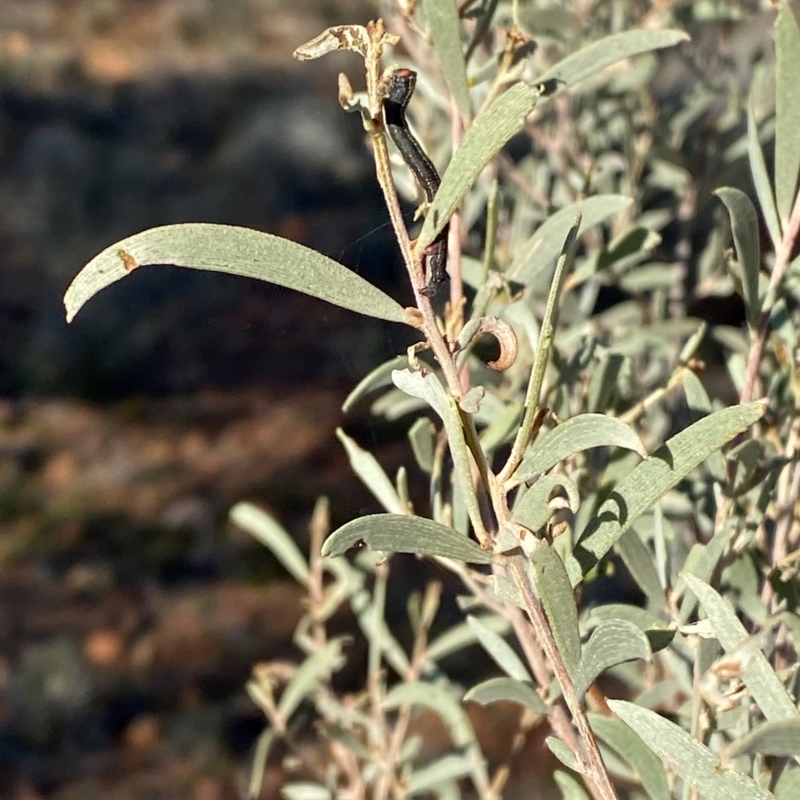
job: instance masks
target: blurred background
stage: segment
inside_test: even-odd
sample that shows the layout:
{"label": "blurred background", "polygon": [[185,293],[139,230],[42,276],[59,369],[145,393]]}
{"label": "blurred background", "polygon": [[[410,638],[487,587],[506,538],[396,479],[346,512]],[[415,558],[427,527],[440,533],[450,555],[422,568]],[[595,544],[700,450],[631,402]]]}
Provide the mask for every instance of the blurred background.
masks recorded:
{"label": "blurred background", "polygon": [[[293,49],[332,23],[368,21],[376,12],[366,3],[350,0],[0,0],[0,798],[188,798],[206,800],[241,797],[251,750],[263,720],[242,689],[255,661],[292,655],[291,637],[300,609],[295,583],[286,581],[265,550],[225,521],[231,504],[248,497],[271,509],[302,542],[315,496],[329,494],[335,514],[375,508],[351,474],[334,433],[344,395],[373,365],[404,348],[403,332],[280,288],[229,276],[163,267],[143,269],[93,302],[67,327],[61,298],[71,279],[90,258],[111,243],[148,227],[185,221],[234,222],[289,237],[342,261],[402,301],[407,300],[358,118],[341,112],[336,99],[336,73],[345,69],[360,86],[358,59],[338,56],[304,65],[291,59]],[[277,776],[267,775],[262,796],[272,797]]]}

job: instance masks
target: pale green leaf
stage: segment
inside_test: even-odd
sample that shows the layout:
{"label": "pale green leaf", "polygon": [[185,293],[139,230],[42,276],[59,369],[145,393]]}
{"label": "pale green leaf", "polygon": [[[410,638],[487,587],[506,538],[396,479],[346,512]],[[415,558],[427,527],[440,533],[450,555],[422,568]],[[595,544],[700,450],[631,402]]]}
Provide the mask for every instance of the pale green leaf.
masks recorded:
{"label": "pale green leaf", "polygon": [[429,419],[423,416],[417,419],[408,430],[408,437],[415,460],[422,471],[430,475],[433,470],[435,453],[435,432]]}
{"label": "pale green leaf", "polygon": [[621,721],[598,714],[590,713],[588,718],[595,735],[631,766],[638,774],[644,789],[652,800],[669,800],[671,795],[661,761],[633,730]]}
{"label": "pale green leaf", "polygon": [[69,323],[85,303],[100,291],[144,265],[172,265],[249,277],[291,288],[361,314],[396,322],[405,322],[405,310],[394,300],[358,275],[340,264],[304,246],[270,234],[242,227],[205,223],[184,223],[153,228],[126,238],[108,247],[88,263],[73,280],[64,298]]}
{"label": "pale green leaf", "polygon": [[268,757],[272,746],[277,737],[277,733],[272,728],[267,728],[260,734],[256,743],[248,785],[247,796],[248,800],[256,800],[260,794]]}
{"label": "pale green leaf", "polygon": [[335,431],[346,450],[352,469],[388,513],[404,515],[408,510],[399,497],[393,483],[388,477],[376,458],[369,452],[358,446],[356,442],[340,428]]}
{"label": "pale green leaf", "polygon": [[438,557],[450,558],[475,564],[489,564],[496,560],[492,553],[479,547],[476,543],[450,528],[426,518],[406,515],[388,514],[376,514],[358,518],[347,523],[331,534],[323,544],[322,552],[324,556],[338,556],[362,542],[368,549],[390,553],[395,552],[422,554]]}
{"label": "pale green leaf", "polygon": [[531,558],[537,591],[551,626],[557,646],[570,675],[574,675],[581,658],[581,646],[576,607],[572,587],[563,562],[554,549],[543,540],[534,552]]}
{"label": "pale green leaf", "polygon": [[680,575],[703,607],[713,631],[726,653],[738,653],[741,661],[741,678],[753,698],[767,719],[774,722],[800,719],[800,712],[775,672],[760,649],[755,649],[746,630],[728,601],[719,595],[710,585],[685,572]]}
{"label": "pale green leaf", "polygon": [[280,698],[277,709],[286,723],[302,701],[314,691],[319,683],[327,681],[332,673],[341,668],[346,663],[342,652],[346,637],[337,637],[329,641],[319,650],[310,656],[300,665],[289,683]]}
{"label": "pale green leaf", "polygon": [[800,32],[792,9],[788,3],[780,3],[774,29],[776,48],[776,121],[775,144],[775,189],[777,207],[782,229],[786,228],[797,190],[798,175],[800,171],[800,106],[797,102],[797,83],[800,72]]}
{"label": "pale green leaf", "polygon": [[392,373],[392,378],[396,386],[408,395],[422,400],[429,404],[442,420],[444,425],[459,487],[463,494],[464,500],[471,520],[481,520],[481,515],[471,471],[471,464],[458,405],[453,397],[447,393],[434,373],[430,372],[403,370],[397,370]]}
{"label": "pale green leaf", "polygon": [[310,575],[308,564],[291,536],[268,514],[250,503],[244,502],[239,502],[231,509],[229,516],[232,522],[250,534],[268,548],[284,567],[296,580],[304,585],[308,585]]}
{"label": "pale green leaf", "polygon": [[477,117],[474,123],[465,135],[461,145],[455,153],[442,178],[441,185],[428,212],[417,242],[417,247],[425,248],[444,227],[486,165],[522,127],[526,118],[534,108],[540,91],[523,83],[518,83],[491,103],[489,107]]}
{"label": "pale green leaf", "polygon": [[470,759],[464,755],[456,754],[446,754],[413,772],[404,783],[404,791],[407,797],[411,797],[421,794],[428,795],[439,785],[445,782],[459,779],[467,776],[471,773],[472,765]]}
{"label": "pale green leaf", "polygon": [[737,260],[741,267],[743,296],[748,323],[752,329],[756,324],[761,306],[758,292],[760,264],[760,248],[758,222],[756,211],[749,197],[739,189],[728,187],[721,187],[714,192],[724,203],[729,213]]}
{"label": "pale green leaf", "polygon": [[560,791],[562,796],[562,800],[589,800],[589,796],[580,781],[570,773],[565,772],[561,770],[556,770],[553,775],[553,778]]}
{"label": "pale green leaf", "polygon": [[477,640],[494,661],[509,677],[521,682],[532,681],[531,677],[527,669],[512,648],[500,635],[483,625],[479,618],[472,616],[467,616],[467,623],[473,631]]}
{"label": "pale green leaf", "polygon": [[[711,401],[702,383],[695,373],[688,371],[683,376],[682,383],[688,404],[691,421],[694,422],[712,413]],[[720,451],[716,450],[708,457],[707,466],[714,480],[723,485],[727,482],[727,474],[724,457]]]}
{"label": "pale green leaf", "polygon": [[665,592],[661,584],[652,553],[644,543],[633,528],[629,528],[618,540],[616,544],[616,550],[634,580],[645,594],[651,606],[657,608],[664,608],[666,604]]}
{"label": "pale green leaf", "polygon": [[733,741],[727,749],[726,755],[732,759],[743,754],[758,753],[775,756],[783,756],[787,757],[800,755],[800,718],[773,722],[766,722],[759,725],[743,736]]}
{"label": "pale green leaf", "polygon": [[539,77],[537,81],[545,81],[555,78],[564,82],[555,91],[569,89],[583,79],[597,75],[600,70],[618,61],[643,53],[672,46],[690,38],[684,31],[670,30],[640,29],[613,34],[589,45],[561,60]]}
{"label": "pale green leaf", "polygon": [[769,176],[754,114],[754,95],[751,91],[747,111],[747,137],[748,153],[750,168],[760,207],[775,250],[777,250],[781,240],[781,230],[773,188]]}
{"label": "pale green leaf", "polygon": [[711,751],[678,726],[652,711],[622,700],[607,700],[608,704],[614,713],[636,732],[649,748],[661,758],[678,775],[706,800],[772,800],[773,795],[767,791],[759,788],[749,777],[739,772],[725,769]]}
{"label": "pale green leaf", "polygon": [[554,736],[548,736],[545,740],[546,745],[557,759],[568,768],[579,771],[580,767],[578,760],[574,752],[561,740]]}
{"label": "pale green leaf", "polygon": [[473,701],[483,705],[501,701],[513,702],[523,706],[537,713],[546,714],[548,710],[546,705],[534,689],[528,683],[505,677],[500,677],[487,680],[475,686],[464,695],[464,701]]}
{"label": "pale green leaf", "polygon": [[299,781],[286,784],[280,788],[281,795],[287,800],[333,800],[334,796],[330,790],[324,785],[312,782],[302,781]]}
{"label": "pale green leaf", "polygon": [[643,457],[647,456],[646,448],[637,434],[631,427],[618,419],[601,414],[587,413],[572,417],[538,438],[513,476],[514,483],[519,483],[529,480],[575,454],[596,447],[607,446],[620,447],[634,451]]}
{"label": "pale green leaf", "polygon": [[442,686],[428,683],[414,682],[407,682],[395,686],[385,697],[383,708],[390,710],[406,705],[426,707],[438,715],[447,729],[455,747],[463,750],[465,755],[469,758],[471,766],[471,775],[478,791],[482,791],[488,787],[489,779],[485,761],[479,746],[471,723],[459,700]]}
{"label": "pale green leaf", "polygon": [[555,487],[562,487],[567,494],[570,509],[574,514],[578,511],[580,504],[579,493],[574,483],[566,476],[556,473],[541,476],[515,503],[512,516],[515,521],[523,525],[533,532],[540,530],[546,523],[551,513],[548,504],[549,499]]}
{"label": "pale green leaf", "polygon": [[578,201],[552,214],[539,226],[534,234],[522,245],[504,276],[509,280],[527,285],[540,271],[547,268],[558,256],[562,250],[564,243],[578,213],[582,214],[581,229],[583,233],[594,226],[608,219],[631,205],[633,199],[620,195],[609,194],[595,196]]}
{"label": "pale green leaf", "polygon": [[396,369],[400,369],[408,365],[408,358],[405,354],[393,358],[376,367],[358,383],[354,389],[350,392],[342,405],[342,411],[347,414],[358,401],[368,394],[378,389],[392,385],[391,373]]}
{"label": "pale green leaf", "polygon": [[456,102],[462,120],[467,125],[472,115],[470,98],[467,83],[466,68],[461,39],[461,25],[455,0],[423,0],[423,7],[428,29],[440,62],[445,81]]}
{"label": "pale green leaf", "polygon": [[767,408],[764,400],[726,408],[700,420],[674,436],[617,484],[587,526],[567,563],[570,579],[575,586],[581,581],[582,575],[597,563],[639,516],[714,452],[758,420]]}
{"label": "pale green leaf", "polygon": [[[427,648],[426,655],[431,661],[438,661],[447,656],[460,651],[469,646],[474,645],[477,641],[474,629],[465,621],[450,628],[435,639]],[[480,616],[481,625],[499,635],[505,635],[510,629],[511,625],[509,620],[503,616],[492,614]]]}
{"label": "pale green leaf", "polygon": [[582,649],[581,659],[575,675],[574,682],[576,694],[580,700],[596,678],[607,669],[618,664],[637,659],[649,660],[651,656],[651,649],[647,638],[637,626],[623,620],[609,620],[597,626]]}
{"label": "pale green leaf", "polygon": [[800,795],[800,768],[793,764],[787,764],[784,768],[778,780],[774,793],[777,800],[796,800]]}

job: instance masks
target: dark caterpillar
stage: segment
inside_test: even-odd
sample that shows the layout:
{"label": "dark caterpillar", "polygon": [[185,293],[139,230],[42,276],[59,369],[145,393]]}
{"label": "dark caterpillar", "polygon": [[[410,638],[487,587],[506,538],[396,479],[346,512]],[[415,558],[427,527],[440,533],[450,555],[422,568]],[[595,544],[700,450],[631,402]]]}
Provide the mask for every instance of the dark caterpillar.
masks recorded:
{"label": "dark caterpillar", "polygon": [[[396,69],[389,78],[383,103],[384,122],[387,132],[414,176],[428,203],[432,203],[440,184],[440,177],[435,167],[409,129],[406,119],[405,112],[416,85],[416,73],[408,69]],[[435,294],[439,285],[446,280],[448,223],[425,250],[425,258],[428,283],[420,292],[430,298]]]}

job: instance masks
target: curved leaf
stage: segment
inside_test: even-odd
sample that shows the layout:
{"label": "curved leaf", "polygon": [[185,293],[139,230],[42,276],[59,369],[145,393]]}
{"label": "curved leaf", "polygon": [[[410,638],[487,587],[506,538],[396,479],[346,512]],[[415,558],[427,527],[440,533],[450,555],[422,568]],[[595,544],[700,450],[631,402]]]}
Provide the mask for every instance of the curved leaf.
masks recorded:
{"label": "curved leaf", "polygon": [[408,365],[408,358],[405,354],[393,358],[377,366],[364,377],[348,395],[342,405],[342,412],[348,413],[358,401],[371,392],[383,387],[392,385],[391,373],[396,369],[400,369]]}
{"label": "curved leaf", "polygon": [[229,513],[229,517],[233,523],[237,525],[257,539],[268,548],[290,574],[299,582],[304,585],[308,585],[310,571],[306,561],[293,539],[271,516],[251,503],[241,502],[235,505]]}
{"label": "curved leaf", "polygon": [[592,633],[588,641],[583,647],[581,657],[574,680],[576,694],[580,700],[596,678],[607,669],[618,664],[637,659],[650,660],[651,650],[648,639],[642,631],[632,623],[621,620],[609,620],[598,625]]}
{"label": "curved leaf", "polygon": [[589,796],[586,791],[581,782],[570,773],[565,772],[561,770],[556,770],[553,775],[553,778],[560,791],[562,796],[562,800],[589,800]]}
{"label": "curved leaf", "polygon": [[551,513],[548,503],[551,494],[557,486],[561,486],[566,491],[570,509],[574,514],[578,511],[580,504],[579,494],[576,485],[564,475],[553,473],[541,476],[514,504],[512,519],[534,532],[540,530],[546,523]]}
{"label": "curved leaf", "polygon": [[465,135],[461,145],[455,153],[442,178],[440,187],[429,209],[417,242],[417,249],[427,247],[444,227],[486,165],[522,127],[526,118],[534,108],[540,93],[538,89],[519,82],[502,95],[494,100],[488,108],[476,118],[475,122]]}
{"label": "curved leaf", "polygon": [[595,75],[605,67],[623,59],[647,52],[672,46],[690,38],[684,31],[668,30],[640,29],[613,34],[589,45],[563,59],[540,76],[538,80],[542,82],[555,78],[565,83],[556,90],[572,87],[581,80]]}
{"label": "curved leaf", "polygon": [[378,514],[361,517],[345,524],[325,540],[322,549],[322,556],[338,556],[355,546],[362,543],[372,551],[414,553],[454,559],[475,564],[489,564],[497,559],[493,554],[452,529],[434,521],[416,516],[390,514]]}
{"label": "curved leaf", "polygon": [[713,631],[726,653],[741,652],[741,678],[754,700],[769,721],[800,720],[800,712],[792,700],[783,684],[761,651],[749,646],[749,636],[730,604],[705,582],[683,571],[680,576],[695,595],[703,608]]}
{"label": "curved leaf", "polygon": [[481,516],[471,472],[471,465],[463,428],[457,404],[453,397],[445,391],[439,379],[431,372],[413,372],[409,370],[395,370],[391,375],[396,386],[405,393],[428,403],[443,421],[459,487],[463,494],[465,504],[473,524],[480,524]]}
{"label": "curved leaf", "polygon": [[387,512],[400,515],[407,513],[407,509],[398,495],[394,485],[374,456],[370,452],[363,449],[339,427],[336,431],[336,435],[346,450],[352,469]]}
{"label": "curved leaf", "polygon": [[727,757],[731,759],[743,754],[760,753],[768,755],[789,757],[800,755],[800,718],[775,722],[766,722],[759,725],[745,735],[732,742],[727,749]]}
{"label": "curved leaf", "polygon": [[484,705],[500,701],[513,702],[523,706],[534,712],[544,714],[548,712],[547,706],[533,688],[527,683],[507,677],[500,677],[487,680],[475,686],[465,694],[464,699]]}
{"label": "curved leaf", "polygon": [[[476,643],[477,639],[474,630],[465,621],[450,628],[431,642],[426,651],[426,657],[433,661],[437,661]],[[483,627],[492,630],[495,634],[503,635],[509,631],[511,624],[506,617],[494,614],[486,614],[479,618]]]}
{"label": "curved leaf", "polygon": [[758,292],[760,261],[760,248],[758,222],[756,210],[748,196],[739,189],[728,187],[721,187],[714,192],[726,206],[731,220],[731,227],[737,259],[742,271],[742,289],[748,323],[751,328],[755,325],[760,309]]}
{"label": "curved leaf", "polygon": [[347,637],[338,637],[329,641],[319,650],[310,656],[300,665],[292,679],[284,691],[278,703],[277,709],[286,723],[299,705],[316,687],[318,683],[328,678],[331,673],[341,668],[345,662],[342,649]]}
{"label": "curved leaf", "polygon": [[652,751],[669,764],[673,771],[682,778],[706,800],[773,800],[773,795],[757,786],[748,776],[736,771],[725,769],[711,751],[678,726],[652,711],[622,700],[608,700],[608,705],[628,726],[632,728]]}
{"label": "curved leaf", "polygon": [[589,523],[567,561],[567,568],[573,587],[582,580],[582,575],[598,562],[641,514],[714,452],[758,420],[767,409],[764,400],[726,408],[700,420],[674,436],[638,466],[615,486],[610,496],[602,503],[593,519]]}
{"label": "curved leaf", "polygon": [[187,223],[153,228],[126,238],[108,247],[90,261],[73,280],[64,298],[69,323],[85,303],[97,293],[144,265],[173,265],[250,277],[294,289],[364,315],[396,322],[405,322],[405,312],[397,302],[344,266],[306,247],[273,235],[242,227],[205,223]]}
{"label": "curved leaf", "polygon": [[528,670],[508,643],[499,635],[485,626],[477,617],[467,616],[467,623],[474,633],[476,638],[483,648],[501,669],[511,678],[517,681],[528,682],[532,680]]}
{"label": "curved leaf", "polygon": [[608,219],[631,205],[633,199],[621,195],[607,194],[587,198],[571,204],[552,214],[539,226],[534,234],[521,246],[512,263],[504,275],[507,279],[518,283],[527,284],[542,270],[546,269],[559,255],[577,214],[581,214],[581,231],[585,232],[590,228]]}
{"label": "curved leaf", "polygon": [[647,457],[647,450],[635,431],[619,419],[601,414],[588,413],[578,415],[567,420],[546,433],[535,442],[530,452],[522,461],[513,477],[514,483],[524,482],[546,471],[567,458],[579,452],[601,446],[615,446],[635,451],[643,457]]}
{"label": "curved leaf", "polygon": [[406,796],[411,797],[419,795],[436,794],[433,790],[444,783],[469,776],[472,766],[470,759],[460,754],[451,753],[440,757],[413,772],[404,782],[404,789]]}

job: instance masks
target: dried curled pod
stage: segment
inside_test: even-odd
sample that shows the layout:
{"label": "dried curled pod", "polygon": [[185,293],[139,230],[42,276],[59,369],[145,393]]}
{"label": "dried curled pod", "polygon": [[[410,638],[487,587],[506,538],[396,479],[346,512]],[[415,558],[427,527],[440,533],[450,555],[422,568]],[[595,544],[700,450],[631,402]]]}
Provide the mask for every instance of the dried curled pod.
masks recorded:
{"label": "dried curled pod", "polygon": [[518,347],[516,335],[510,325],[497,317],[491,316],[471,320],[466,323],[459,336],[458,341],[459,346],[462,350],[466,348],[479,336],[483,334],[491,334],[497,341],[500,348],[500,355],[496,360],[488,362],[488,366],[495,370],[501,371],[510,367],[516,359]]}

